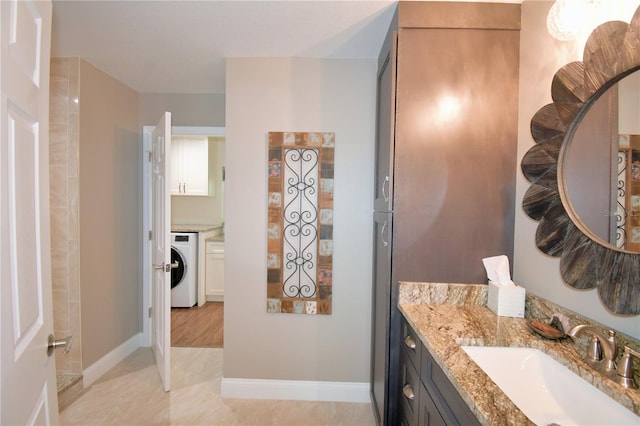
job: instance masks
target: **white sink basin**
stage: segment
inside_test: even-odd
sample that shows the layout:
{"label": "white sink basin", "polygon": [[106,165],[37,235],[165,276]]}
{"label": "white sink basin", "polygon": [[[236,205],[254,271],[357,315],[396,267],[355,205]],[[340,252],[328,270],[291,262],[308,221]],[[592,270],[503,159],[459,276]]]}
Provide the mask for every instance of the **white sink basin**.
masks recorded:
{"label": "white sink basin", "polygon": [[538,425],[627,425],[640,426],[640,417],[636,415],[547,355],[539,350],[530,348],[463,346],[461,347],[529,419]]}

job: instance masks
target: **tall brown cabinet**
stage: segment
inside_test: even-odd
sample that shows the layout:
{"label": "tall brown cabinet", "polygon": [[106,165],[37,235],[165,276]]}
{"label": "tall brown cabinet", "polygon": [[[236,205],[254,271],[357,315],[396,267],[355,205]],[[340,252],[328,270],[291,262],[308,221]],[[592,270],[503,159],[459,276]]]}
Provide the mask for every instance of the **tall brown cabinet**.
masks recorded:
{"label": "tall brown cabinet", "polygon": [[421,281],[459,283],[482,283],[487,281],[481,258],[502,254],[513,257],[518,95],[520,5],[515,4],[436,2],[400,2],[379,56],[376,152],[376,194],[374,218],[374,263],[371,384],[372,401],[380,424],[398,425],[398,409],[401,385],[399,378],[400,314],[397,308],[399,281]]}

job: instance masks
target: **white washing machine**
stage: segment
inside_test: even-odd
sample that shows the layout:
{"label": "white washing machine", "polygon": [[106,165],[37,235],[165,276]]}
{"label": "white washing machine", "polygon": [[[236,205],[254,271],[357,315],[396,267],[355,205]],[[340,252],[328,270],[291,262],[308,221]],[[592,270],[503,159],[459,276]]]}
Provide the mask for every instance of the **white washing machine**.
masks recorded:
{"label": "white washing machine", "polygon": [[198,244],[198,233],[171,232],[171,263],[179,265],[171,270],[171,307],[179,307],[190,308],[197,304]]}

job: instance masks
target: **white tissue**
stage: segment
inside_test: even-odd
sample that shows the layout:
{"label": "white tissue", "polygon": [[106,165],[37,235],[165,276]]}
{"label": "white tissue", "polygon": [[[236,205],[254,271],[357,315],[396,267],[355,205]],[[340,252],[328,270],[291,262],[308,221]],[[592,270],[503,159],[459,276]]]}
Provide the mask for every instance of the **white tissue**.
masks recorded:
{"label": "white tissue", "polygon": [[507,286],[511,287],[515,286],[514,282],[510,279],[509,262],[507,255],[500,255],[482,259],[487,275],[488,279],[498,286]]}

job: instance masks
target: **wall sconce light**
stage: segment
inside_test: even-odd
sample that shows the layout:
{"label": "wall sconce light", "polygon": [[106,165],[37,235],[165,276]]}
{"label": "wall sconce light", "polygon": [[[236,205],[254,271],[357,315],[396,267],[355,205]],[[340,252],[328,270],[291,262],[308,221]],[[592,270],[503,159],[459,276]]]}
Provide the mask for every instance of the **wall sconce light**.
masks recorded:
{"label": "wall sconce light", "polygon": [[558,40],[566,41],[575,39],[579,34],[592,26],[593,21],[598,14],[598,10],[600,5],[600,0],[556,0],[549,12],[547,19],[547,28],[550,34]]}

